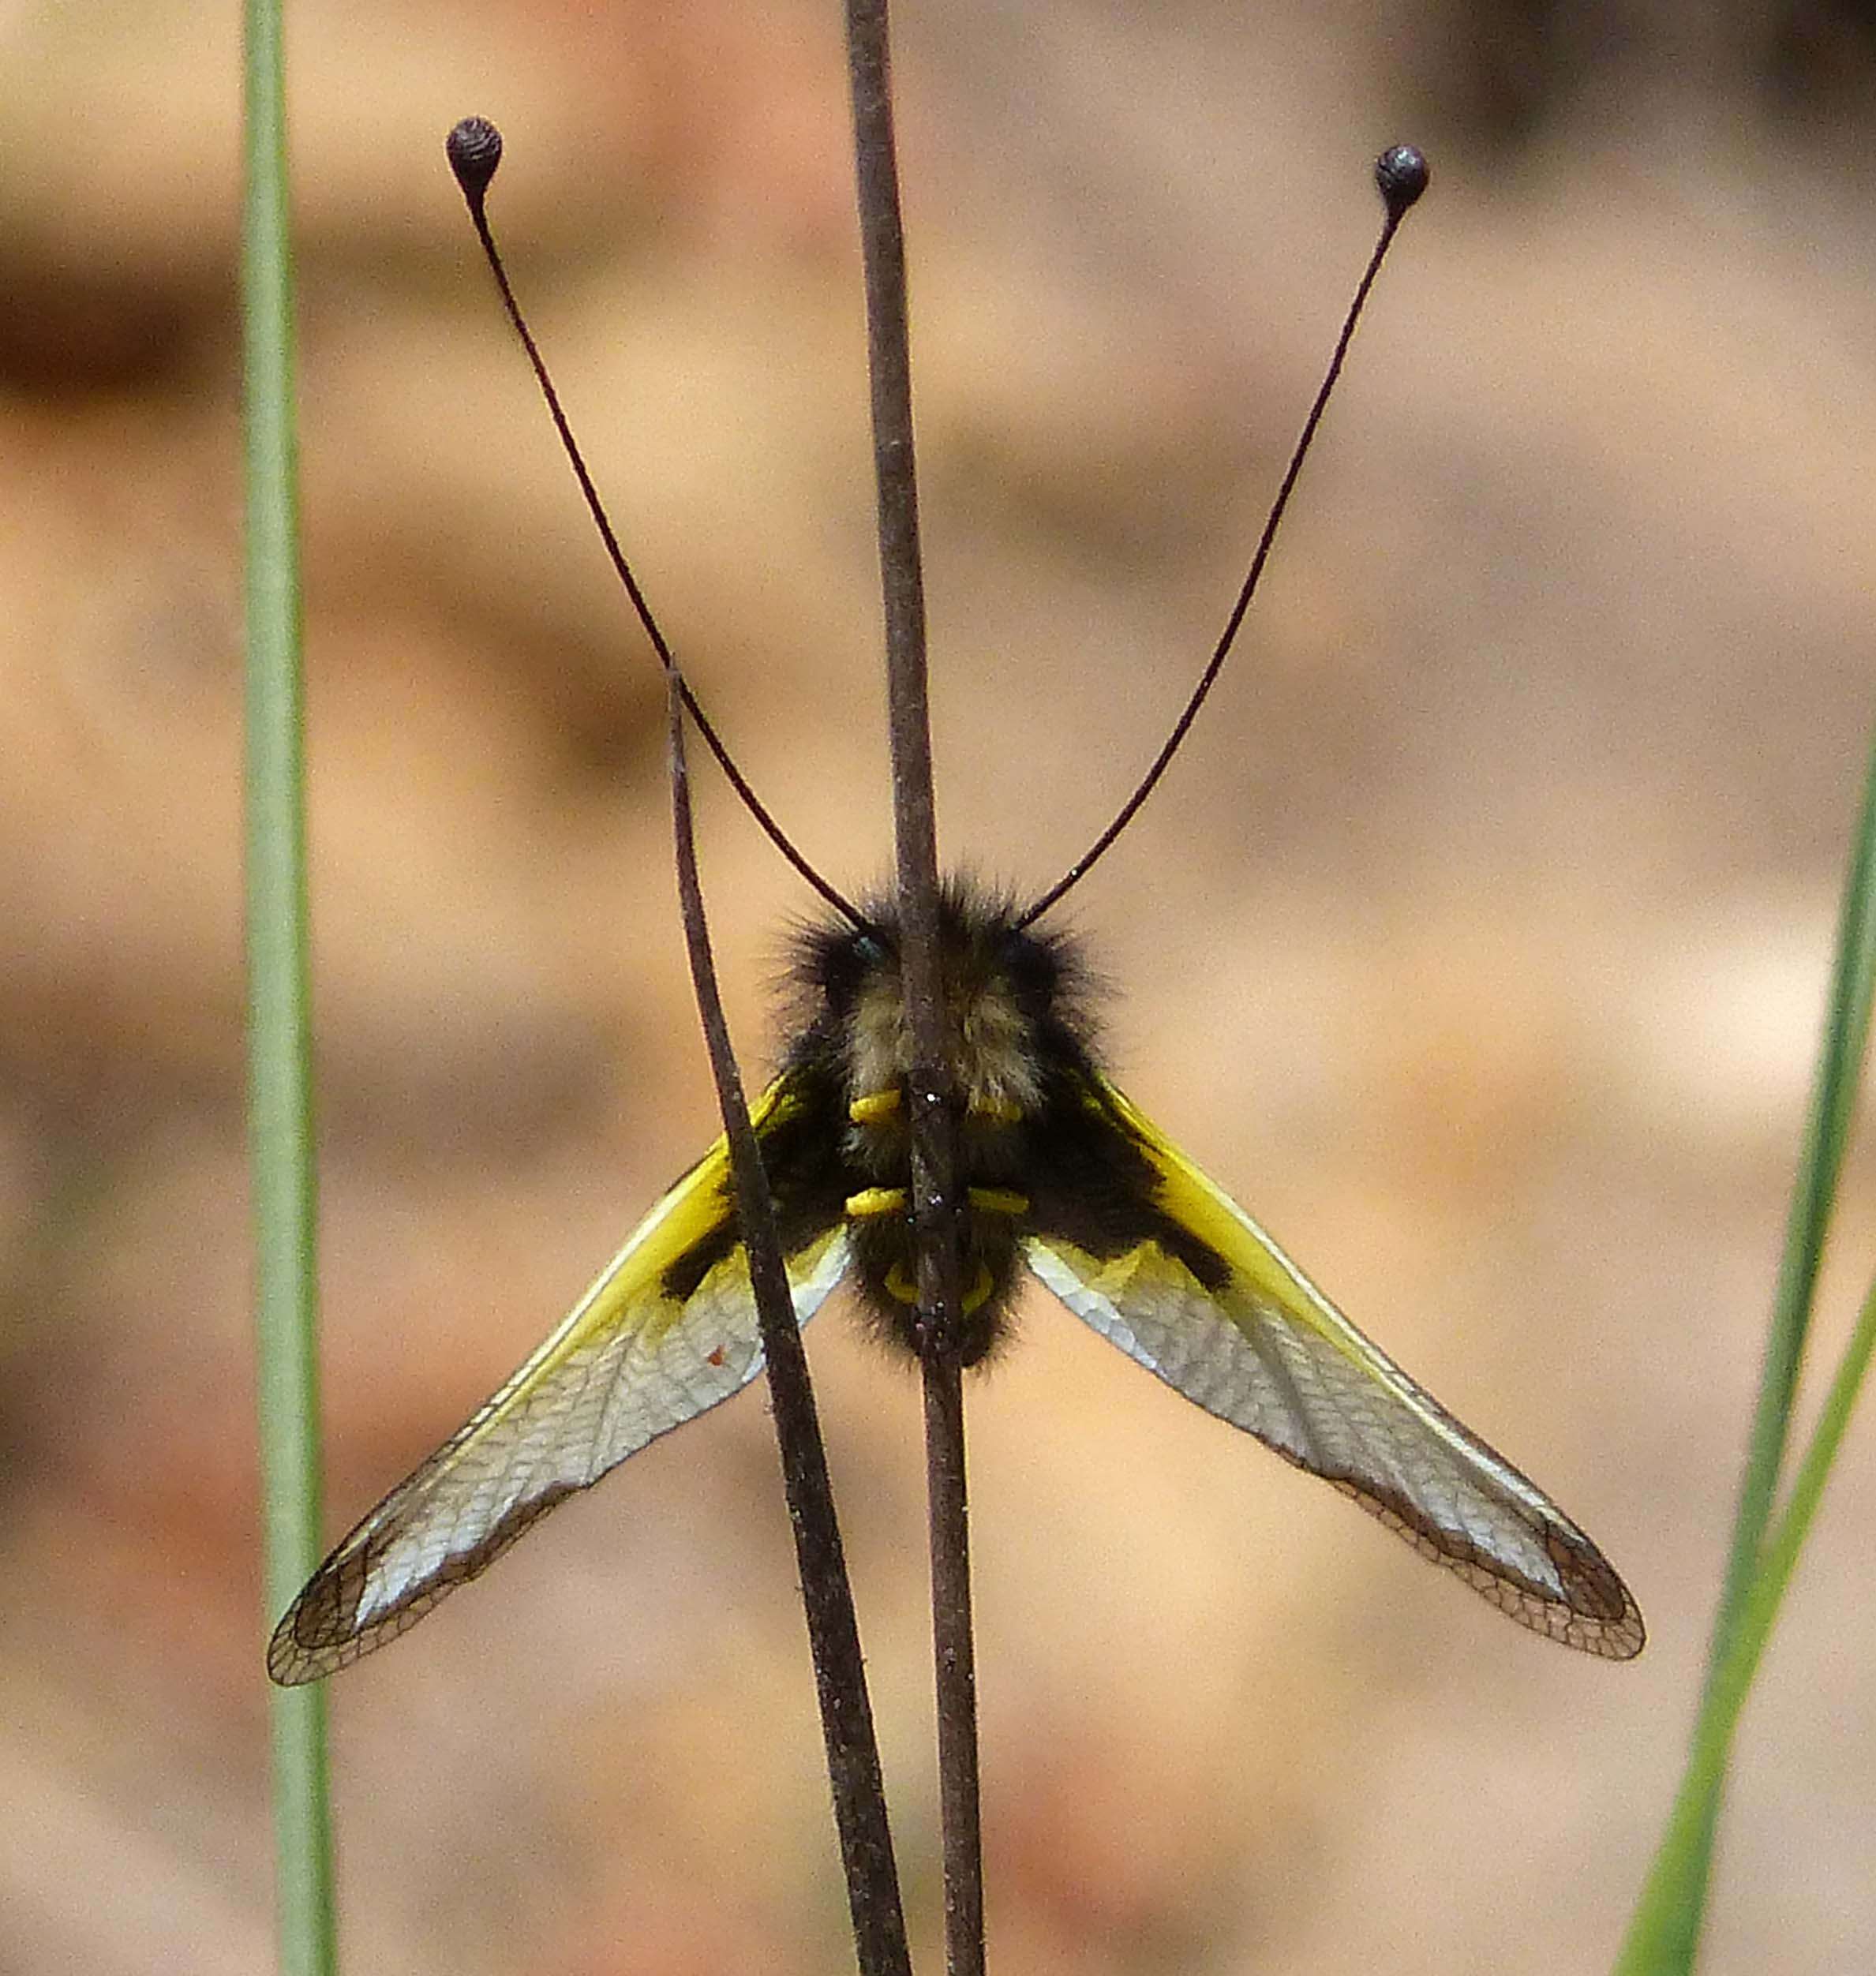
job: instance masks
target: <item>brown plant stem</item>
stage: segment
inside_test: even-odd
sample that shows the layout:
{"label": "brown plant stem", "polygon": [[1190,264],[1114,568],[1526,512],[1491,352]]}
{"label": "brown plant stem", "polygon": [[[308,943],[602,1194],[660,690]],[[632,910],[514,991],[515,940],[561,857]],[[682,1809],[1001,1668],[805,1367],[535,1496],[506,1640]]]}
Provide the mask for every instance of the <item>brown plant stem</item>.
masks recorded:
{"label": "brown plant stem", "polygon": [[784,1267],[773,1203],[718,990],[698,870],[683,739],[685,702],[683,678],[674,665],[668,669],[669,762],[678,885],[691,972],[725,1130],[740,1224],[758,1315],[768,1383],[797,1559],[859,1968],[864,1976],[911,1976],[910,1959],[858,1627],[807,1364]]}
{"label": "brown plant stem", "polygon": [[956,1181],[957,1099],[949,1066],[938,934],[938,879],[912,404],[905,261],[892,115],[886,0],[848,0],[847,21],[860,231],[865,283],[893,779],[901,979],[913,1058],[908,1089],[923,1379],[947,1959],[949,1976],[980,1976],[984,1963],[979,1762],[959,1326],[961,1314]]}

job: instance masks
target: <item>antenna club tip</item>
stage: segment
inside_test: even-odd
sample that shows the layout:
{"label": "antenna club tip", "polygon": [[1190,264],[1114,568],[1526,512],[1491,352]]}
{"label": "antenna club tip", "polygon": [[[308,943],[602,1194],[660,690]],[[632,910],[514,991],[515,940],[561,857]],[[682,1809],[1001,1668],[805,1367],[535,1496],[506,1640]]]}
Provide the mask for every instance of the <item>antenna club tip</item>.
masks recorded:
{"label": "antenna club tip", "polygon": [[478,206],[500,162],[504,143],[500,131],[492,122],[477,115],[461,119],[448,133],[445,148],[453,172],[466,199]]}
{"label": "antenna club tip", "polygon": [[1391,221],[1397,223],[1425,191],[1430,178],[1430,169],[1423,152],[1409,144],[1391,146],[1379,156],[1375,165],[1376,182]]}

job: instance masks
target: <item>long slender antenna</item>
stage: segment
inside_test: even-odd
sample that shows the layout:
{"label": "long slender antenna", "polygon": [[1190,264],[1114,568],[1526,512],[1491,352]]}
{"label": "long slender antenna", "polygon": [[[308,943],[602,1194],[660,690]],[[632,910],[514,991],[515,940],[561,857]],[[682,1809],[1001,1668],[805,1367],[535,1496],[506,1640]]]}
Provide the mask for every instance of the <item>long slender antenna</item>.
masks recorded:
{"label": "long slender antenna", "polygon": [[1427,187],[1430,171],[1422,153],[1410,145],[1396,145],[1384,152],[1375,163],[1375,178],[1386,208],[1383,229],[1350,307],[1332,356],[1281,482],[1245,579],[1206,668],[1155,761],[1110,824],[1070,870],[1025,911],[1017,925],[1026,928],[1058,903],[1087,874],[1119,837],[1154,790],[1185,739],[1231,650],[1263,572],[1282,516],[1335,385],[1369,293],[1402,218]]}
{"label": "long slender antenna", "polygon": [[[486,193],[502,156],[503,140],[498,129],[486,118],[472,116],[461,120],[447,135],[446,152],[511,324],[523,346],[563,446],[613,567],[664,670],[668,674],[676,671],[673,654],[623,552],[538,349],[519,307],[490,229],[485,209]],[[826,904],[860,932],[870,930],[865,917],[807,862],[756,795],[680,673],[679,685],[685,707],[739,799],[786,861]]]}

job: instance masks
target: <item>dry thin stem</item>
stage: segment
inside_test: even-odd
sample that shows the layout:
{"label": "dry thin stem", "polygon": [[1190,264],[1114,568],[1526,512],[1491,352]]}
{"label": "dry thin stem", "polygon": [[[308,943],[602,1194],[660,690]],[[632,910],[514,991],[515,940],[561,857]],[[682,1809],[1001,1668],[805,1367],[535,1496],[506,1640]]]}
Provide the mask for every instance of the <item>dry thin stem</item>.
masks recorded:
{"label": "dry thin stem", "polygon": [[979,1976],[985,1967],[978,1746],[959,1327],[961,1313],[956,1195],[957,1101],[949,1069],[938,940],[938,881],[912,409],[904,247],[894,149],[886,0],[848,0],[847,21],[860,228],[865,278],[892,763],[902,984],[914,1061],[908,1085],[925,1402],[934,1657],[945,1897],[947,1968],[952,1976]]}
{"label": "dry thin stem", "polygon": [[696,860],[683,731],[686,704],[682,677],[674,665],[668,671],[670,770],[679,891],[692,979],[728,1145],[740,1228],[750,1267],[803,1593],[859,1967],[864,1976],[911,1976],[910,1959],[858,1627],[807,1364],[788,1282],[773,1203],[718,991]]}

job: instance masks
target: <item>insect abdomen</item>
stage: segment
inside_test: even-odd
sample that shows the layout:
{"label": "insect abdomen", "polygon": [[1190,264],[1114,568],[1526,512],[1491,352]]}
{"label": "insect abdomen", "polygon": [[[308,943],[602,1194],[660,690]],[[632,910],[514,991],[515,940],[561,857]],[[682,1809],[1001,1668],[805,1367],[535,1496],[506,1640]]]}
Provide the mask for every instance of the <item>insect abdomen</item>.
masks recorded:
{"label": "insect abdomen", "polygon": [[[867,1180],[845,1202],[853,1248],[856,1279],[868,1313],[882,1335],[917,1353],[917,1255],[910,1195],[910,1150],[900,1094],[896,1089],[857,1099],[848,1141],[855,1172]],[[1020,1114],[968,1114],[960,1134],[959,1218],[964,1364],[975,1364],[987,1356],[1003,1336],[1020,1257],[1018,1244],[1031,1205],[1021,1180]]]}

